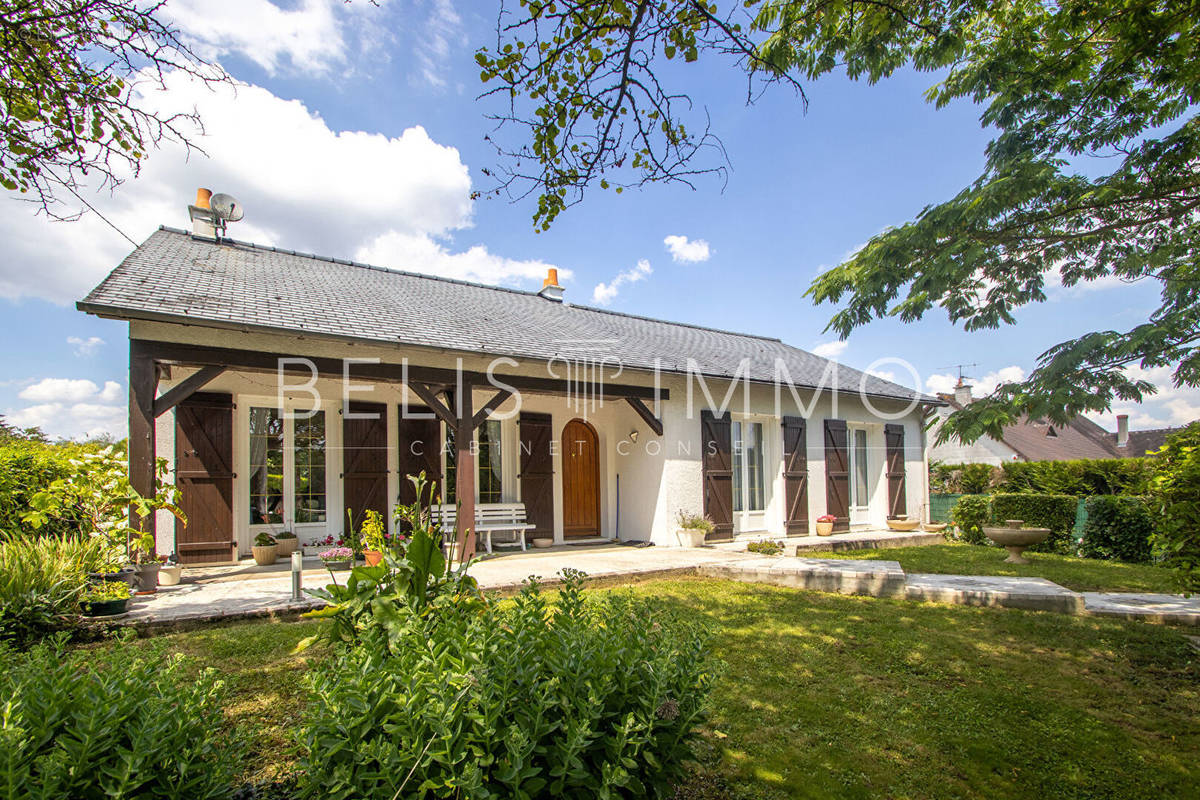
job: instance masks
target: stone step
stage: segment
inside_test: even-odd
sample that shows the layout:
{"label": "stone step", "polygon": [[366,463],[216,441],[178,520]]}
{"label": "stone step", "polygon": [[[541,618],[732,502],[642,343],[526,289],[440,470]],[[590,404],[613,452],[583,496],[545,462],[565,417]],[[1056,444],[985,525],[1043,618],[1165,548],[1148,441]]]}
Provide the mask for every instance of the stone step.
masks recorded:
{"label": "stone step", "polygon": [[793,555],[802,556],[806,550],[829,550],[837,552],[894,548],[945,544],[946,540],[942,533],[915,531],[907,533],[887,532],[873,532],[865,534],[837,534],[827,537],[816,536],[804,537],[800,540],[790,539],[786,541],[785,548]]}
{"label": "stone step", "polygon": [[1084,613],[1083,596],[1043,578],[1027,578],[996,576],[978,576],[916,573],[906,575],[905,596],[909,599],[935,603],[1027,609],[1073,614]]}
{"label": "stone step", "polygon": [[1200,625],[1200,595],[1187,598],[1177,595],[1147,593],[1141,594],[1121,593],[1083,592],[1083,597],[1087,612],[1095,615],[1155,621],[1171,624]]}
{"label": "stone step", "polygon": [[885,597],[903,595],[906,575],[896,561],[816,559],[780,557],[763,557],[701,566],[697,571],[702,576],[768,584],[815,591]]}

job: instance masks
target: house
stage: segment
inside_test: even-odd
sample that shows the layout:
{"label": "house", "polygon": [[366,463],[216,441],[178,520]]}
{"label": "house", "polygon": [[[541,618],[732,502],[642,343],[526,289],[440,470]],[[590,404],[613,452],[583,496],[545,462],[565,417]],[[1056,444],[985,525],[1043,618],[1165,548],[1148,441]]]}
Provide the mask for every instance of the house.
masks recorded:
{"label": "house", "polygon": [[[1118,429],[1112,433],[1085,417],[1078,416],[1065,426],[1025,419],[1004,429],[1000,441],[985,437],[969,445],[955,441],[931,445],[930,456],[932,461],[949,464],[982,463],[997,465],[1011,461],[1050,461],[1084,459],[1107,459],[1144,456],[1160,448],[1168,435],[1180,428],[1165,428],[1131,432],[1128,427],[1128,415],[1121,414],[1117,417]],[[944,404],[936,408],[937,421],[930,435],[932,441],[936,440],[937,425],[952,413],[973,402],[972,387],[960,380],[953,394],[937,394]]]}
{"label": "house", "polygon": [[811,535],[818,515],[834,513],[838,529],[883,528],[889,515],[920,515],[927,502],[924,418],[940,401],[771,339],[579,306],[568,303],[552,269],[541,292],[495,288],[218,238],[200,192],[192,232],[163,227],[154,233],[77,306],[81,311],[130,323],[130,473],[136,489],[149,489],[156,457],[166,458],[189,520],[185,528],[168,516],[155,521],[160,551],[177,551],[183,563],[228,562],[247,552],[257,532],[290,529],[306,544],[344,532],[349,508],[356,522],[369,507],[391,520],[394,505],[415,500],[408,476],[424,471],[459,508],[459,526],[468,529],[477,505],[522,502],[537,535],[562,543],[639,540],[674,546],[679,512],[705,514],[717,524],[713,537]]}

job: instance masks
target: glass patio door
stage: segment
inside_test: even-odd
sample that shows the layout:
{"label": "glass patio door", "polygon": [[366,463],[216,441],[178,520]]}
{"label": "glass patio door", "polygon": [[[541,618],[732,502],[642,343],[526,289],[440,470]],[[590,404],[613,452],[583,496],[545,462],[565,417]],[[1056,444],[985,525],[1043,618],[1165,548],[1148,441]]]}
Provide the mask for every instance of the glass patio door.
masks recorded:
{"label": "glass patio door", "polygon": [[765,463],[763,426],[761,422],[733,420],[731,432],[733,464],[732,468],[734,527],[734,533],[765,530],[766,493],[764,467]]}
{"label": "glass patio door", "polygon": [[870,463],[867,431],[866,427],[856,427],[850,426],[850,519],[851,525],[868,523],[870,499]]}

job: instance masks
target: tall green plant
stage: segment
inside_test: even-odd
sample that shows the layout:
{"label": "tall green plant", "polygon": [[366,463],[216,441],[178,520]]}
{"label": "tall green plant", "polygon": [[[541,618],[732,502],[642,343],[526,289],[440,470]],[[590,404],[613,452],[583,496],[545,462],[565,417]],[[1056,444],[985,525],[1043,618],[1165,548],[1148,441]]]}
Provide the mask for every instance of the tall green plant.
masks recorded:
{"label": "tall green plant", "polygon": [[1173,567],[1179,588],[1187,594],[1200,592],[1200,423],[1193,423],[1185,429],[1169,436],[1164,446],[1157,454],[1157,472],[1151,483],[1151,494],[1163,517],[1154,542],[1161,547],[1168,564]]}
{"label": "tall green plant", "polygon": [[100,538],[75,536],[64,538],[36,537],[25,533],[0,541],[0,639],[24,647],[52,631],[70,626],[78,615],[80,598],[86,587],[88,573],[111,569],[120,563],[121,557]]}
{"label": "tall green plant", "polygon": [[985,495],[965,495],[959,498],[951,512],[951,520],[958,530],[958,536],[961,540],[971,544],[984,544],[989,543],[981,528],[990,520],[990,499]]}
{"label": "tall green plant", "polygon": [[555,604],[548,603],[535,582],[528,582],[512,604],[436,603],[423,612],[407,605],[396,608],[396,623],[389,630],[371,629],[358,646],[343,649],[314,671],[300,734],[304,748],[301,789],[303,797],[337,800],[374,797],[402,800],[436,797],[542,799],[669,797],[691,755],[717,674],[704,624],[654,602],[620,594],[584,597],[581,573],[566,573]]}

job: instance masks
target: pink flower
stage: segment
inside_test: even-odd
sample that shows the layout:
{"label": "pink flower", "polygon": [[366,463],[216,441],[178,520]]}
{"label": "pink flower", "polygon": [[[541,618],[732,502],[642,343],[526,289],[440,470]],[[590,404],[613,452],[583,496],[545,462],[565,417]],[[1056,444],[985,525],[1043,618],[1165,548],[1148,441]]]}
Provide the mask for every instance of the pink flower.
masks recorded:
{"label": "pink flower", "polygon": [[353,557],[353,550],[343,547],[335,547],[330,549],[323,551],[318,554],[320,559],[324,561],[337,560],[346,560]]}

